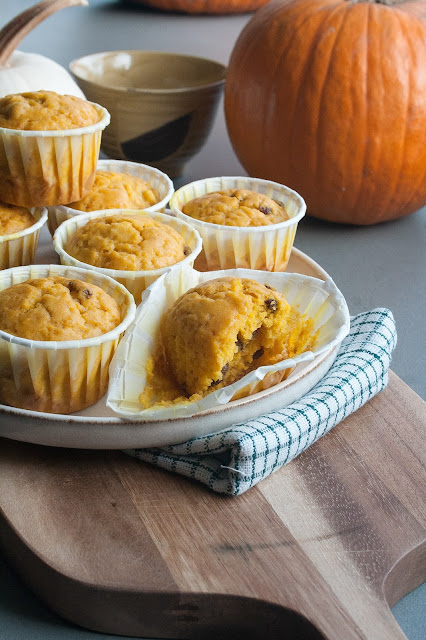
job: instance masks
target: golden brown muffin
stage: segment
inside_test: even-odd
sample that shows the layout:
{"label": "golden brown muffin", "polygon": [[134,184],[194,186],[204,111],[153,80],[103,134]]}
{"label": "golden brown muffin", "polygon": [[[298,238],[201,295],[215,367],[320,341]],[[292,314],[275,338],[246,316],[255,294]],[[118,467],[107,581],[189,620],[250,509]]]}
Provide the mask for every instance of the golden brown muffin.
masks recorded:
{"label": "golden brown muffin", "polygon": [[31,226],[36,223],[36,220],[29,210],[25,208],[0,202],[0,236],[9,235],[23,230]]}
{"label": "golden brown muffin", "polygon": [[283,295],[268,285],[264,285],[254,280],[227,277],[208,281],[190,290],[180,297],[162,319],[160,331],[160,338],[164,361],[163,369],[171,372],[182,391],[189,397],[195,394],[202,396],[221,387],[229,385],[260,366],[273,364],[293,356],[311,347],[315,340],[312,331],[312,323],[303,319],[286,301]]}
{"label": "golden brown muffin", "polygon": [[66,130],[89,126],[100,121],[99,115],[95,107],[87,101],[78,97],[67,95],[61,95],[51,91],[36,91],[23,93],[11,94],[0,98],[0,127],[18,130],[45,131],[50,130]]}
{"label": "golden brown muffin", "polygon": [[183,206],[182,211],[187,215],[202,221],[221,225],[247,227],[263,226],[280,223],[288,219],[289,217],[283,204],[270,198],[263,194],[244,189],[228,189],[209,193],[188,202]]}
{"label": "golden brown muffin", "polygon": [[145,209],[157,203],[160,199],[158,192],[150,186],[147,182],[140,178],[132,175],[123,173],[98,170],[96,173],[94,182],[90,190],[83,199],[68,205],[71,208],[87,212],[108,209]]}
{"label": "golden brown muffin", "polygon": [[103,268],[122,270],[152,270],[172,265],[184,259],[191,251],[184,239],[178,232],[168,225],[157,221],[146,215],[135,215],[117,214],[95,218],[77,230],[64,248],[67,253],[83,263]]}
{"label": "golden brown muffin", "polygon": [[29,280],[14,285],[0,292],[0,329],[13,335],[32,340],[53,341],[76,340],[89,338],[107,333],[116,327],[121,321],[120,309],[116,301],[100,287],[75,279],[57,276]]}

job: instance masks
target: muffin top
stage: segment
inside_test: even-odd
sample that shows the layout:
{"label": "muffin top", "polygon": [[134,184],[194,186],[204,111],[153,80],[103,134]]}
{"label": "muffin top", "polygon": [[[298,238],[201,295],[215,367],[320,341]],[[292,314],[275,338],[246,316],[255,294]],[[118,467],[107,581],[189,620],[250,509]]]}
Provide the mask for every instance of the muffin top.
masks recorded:
{"label": "muffin top", "polygon": [[80,200],[72,203],[68,206],[74,209],[87,212],[108,209],[142,209],[147,208],[158,202],[160,199],[158,192],[150,186],[147,182],[140,178],[132,175],[118,172],[111,172],[98,170],[95,175],[94,183],[88,193]]}
{"label": "muffin top", "polygon": [[0,203],[0,236],[9,235],[18,232],[31,226],[36,223],[36,220],[29,210],[25,208],[1,202]]}
{"label": "muffin top", "polygon": [[29,280],[14,285],[0,292],[0,329],[16,336],[32,340],[57,341],[85,339],[101,335],[115,328],[121,321],[121,315],[118,303],[100,287],[77,279],[55,276]]}
{"label": "muffin top", "polygon": [[68,254],[80,261],[97,267],[121,270],[152,270],[172,265],[184,259],[191,251],[184,238],[170,226],[157,221],[144,214],[139,215],[117,214],[95,218],[77,230],[72,236],[64,248]]}
{"label": "muffin top", "polygon": [[182,208],[184,214],[202,221],[221,225],[247,227],[271,225],[290,219],[282,202],[274,200],[263,194],[244,189],[229,189],[224,191],[211,192],[187,202]]}
{"label": "muffin top", "polygon": [[61,95],[51,91],[36,91],[6,95],[0,99],[0,127],[18,130],[45,131],[50,130],[66,130],[89,126],[99,122],[100,117],[95,107],[87,101],[78,97],[67,95]]}

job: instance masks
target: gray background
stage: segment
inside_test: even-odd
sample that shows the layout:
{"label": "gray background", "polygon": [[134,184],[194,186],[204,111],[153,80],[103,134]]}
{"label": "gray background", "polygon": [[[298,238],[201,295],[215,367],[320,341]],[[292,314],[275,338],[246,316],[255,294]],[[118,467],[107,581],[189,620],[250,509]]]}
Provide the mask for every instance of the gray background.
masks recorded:
{"label": "gray background", "polygon": [[[426,398],[425,338],[426,296],[425,278],[426,272],[426,207],[419,211],[401,220],[365,228],[332,224],[306,217],[299,223],[295,245],[314,259],[331,275],[345,296],[352,314],[382,306],[390,308],[395,316],[398,332],[398,341],[391,368],[422,397]],[[160,50],[198,55],[215,59],[226,64],[238,35],[253,14],[222,16],[189,16],[146,9],[136,5],[104,0],[90,0],[90,6],[65,9],[51,17],[28,35],[19,47],[23,51],[36,52],[52,58],[66,67],[72,59],[94,52],[121,49]],[[0,640],[44,639],[75,640],[118,637],[93,633],[73,626],[55,616],[34,596],[26,589],[0,556]],[[175,186],[200,178],[218,175],[245,175],[244,171],[234,153],[227,136],[222,103],[206,146],[187,165],[183,177],[175,182]],[[409,640],[423,640],[426,636],[426,584],[399,601],[393,611]],[[33,4],[33,0],[0,0],[0,25]],[[49,241],[45,230],[41,242]]]}

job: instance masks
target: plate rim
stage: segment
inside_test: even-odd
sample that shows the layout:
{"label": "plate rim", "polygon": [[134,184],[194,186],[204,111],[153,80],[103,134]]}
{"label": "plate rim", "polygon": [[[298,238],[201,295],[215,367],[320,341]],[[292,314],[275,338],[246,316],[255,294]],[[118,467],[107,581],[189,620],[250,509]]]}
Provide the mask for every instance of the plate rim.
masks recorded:
{"label": "plate rim", "polygon": [[[27,410],[0,404],[0,414],[5,413],[20,418],[28,418],[52,422],[58,422],[62,425],[72,423],[83,425],[100,425],[104,423],[108,425],[124,425],[129,426],[133,425],[141,427],[145,425],[162,424],[177,424],[195,419],[199,419],[218,413],[222,414],[239,407],[245,406],[279,393],[299,381],[318,367],[331,355],[333,351],[337,351],[340,345],[337,345],[320,354],[315,358],[301,364],[301,368],[293,378],[291,376],[279,383],[256,393],[227,403],[222,405],[218,405],[192,415],[186,416],[165,418],[160,421],[128,418],[118,416],[88,416],[72,414],[57,414]],[[1,423],[0,425],[0,437],[1,435]]]}

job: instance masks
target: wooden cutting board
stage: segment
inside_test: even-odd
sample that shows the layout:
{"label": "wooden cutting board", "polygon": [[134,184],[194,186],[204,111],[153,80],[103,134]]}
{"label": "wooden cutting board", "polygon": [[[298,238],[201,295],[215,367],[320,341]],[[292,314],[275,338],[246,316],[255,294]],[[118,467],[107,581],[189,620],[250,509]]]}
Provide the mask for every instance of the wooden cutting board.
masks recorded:
{"label": "wooden cutting board", "polygon": [[393,373],[388,388],[293,461],[239,498],[216,495],[201,485],[140,462],[120,452],[63,450],[0,440],[0,544],[10,563],[34,592],[63,617],[90,629],[123,635],[168,638],[232,639],[349,640],[355,639],[390,640],[405,638],[388,608],[426,578],[425,506],[426,502],[425,446],[426,404]]}

